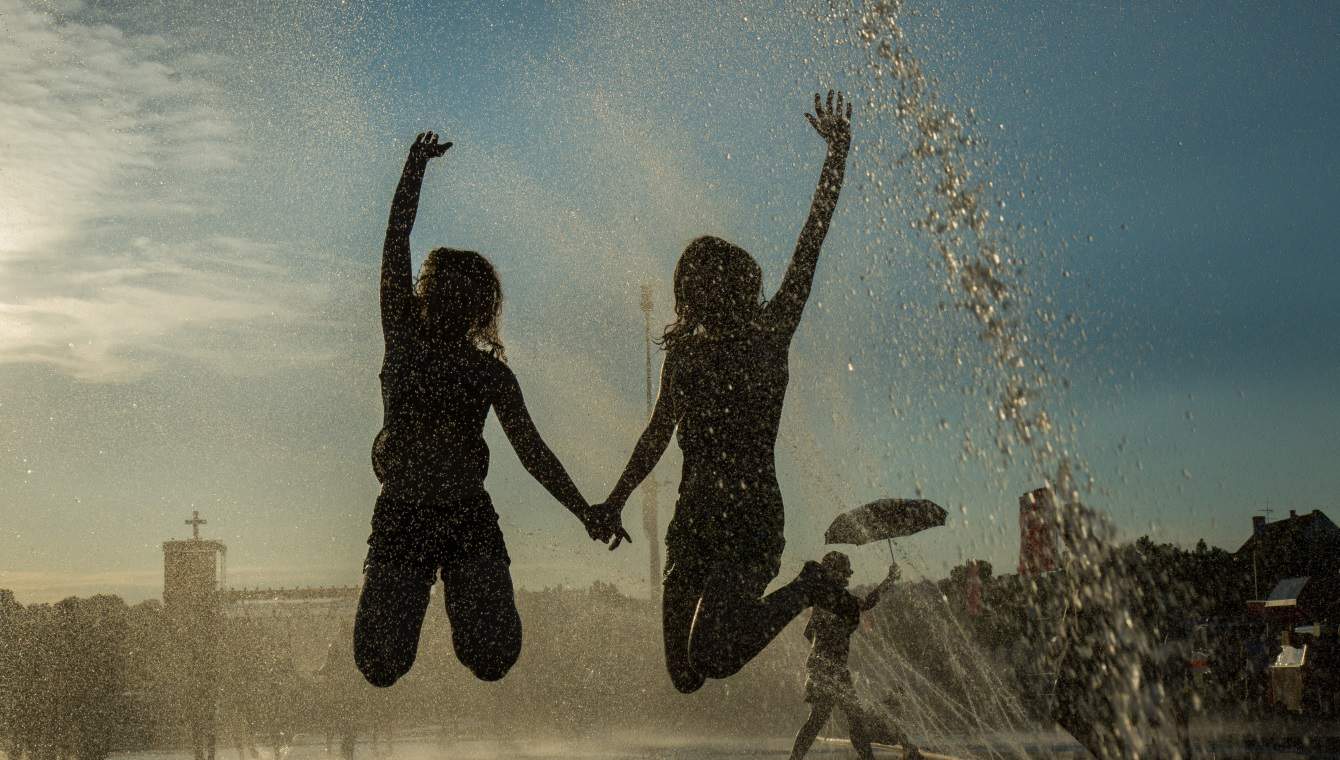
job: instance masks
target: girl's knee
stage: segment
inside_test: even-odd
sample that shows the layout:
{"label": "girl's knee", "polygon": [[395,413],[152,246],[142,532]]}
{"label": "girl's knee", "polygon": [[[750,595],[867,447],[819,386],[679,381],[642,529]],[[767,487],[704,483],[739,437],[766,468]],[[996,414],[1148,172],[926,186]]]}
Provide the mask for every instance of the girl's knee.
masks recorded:
{"label": "girl's knee", "polygon": [[749,659],[736,650],[741,633],[731,619],[719,609],[713,610],[708,608],[708,603],[705,599],[694,621],[688,644],[688,661],[693,670],[709,678],[720,679],[729,677],[738,672]]}
{"label": "girl's knee", "polygon": [[668,670],[673,686],[681,694],[691,694],[697,691],[704,685],[706,677],[687,666],[679,667],[670,666]]}
{"label": "girl's knee", "polygon": [[697,673],[691,672],[686,672],[682,673],[672,673],[671,678],[673,686],[679,693],[687,695],[692,694],[699,690],[705,684],[705,677]]}
{"label": "girl's knee", "polygon": [[413,663],[413,657],[397,656],[391,653],[370,652],[363,648],[356,648],[355,655],[356,664],[360,672],[371,685],[380,688],[390,687],[409,671]]}
{"label": "girl's knee", "polygon": [[458,648],[457,653],[460,660],[480,681],[491,682],[502,680],[519,659],[520,643],[518,638],[514,647],[509,643],[499,647],[486,647],[473,651],[463,651]]}
{"label": "girl's knee", "polygon": [[479,680],[490,682],[502,679],[517,662],[521,649],[522,637],[519,619],[513,619],[509,624],[486,630],[477,629],[470,632],[453,630],[453,646],[458,658]]}
{"label": "girl's knee", "polygon": [[412,633],[406,631],[387,631],[382,627],[369,624],[367,615],[361,615],[356,621],[354,633],[353,652],[355,662],[359,670],[371,685],[383,688],[391,686],[412,668],[417,655],[418,635],[417,627]]}
{"label": "girl's knee", "polygon": [[510,661],[489,661],[472,665],[470,669],[477,679],[486,682],[495,682],[501,680],[508,673],[515,662],[514,659]]}
{"label": "girl's knee", "polygon": [[360,665],[360,671],[363,675],[366,681],[371,685],[378,688],[387,688],[395,684],[404,673],[372,665]]}
{"label": "girl's knee", "polygon": [[705,678],[721,679],[728,678],[738,673],[744,665],[728,646],[724,646],[706,637],[700,641],[696,636],[691,644],[689,655],[690,664],[693,670]]}

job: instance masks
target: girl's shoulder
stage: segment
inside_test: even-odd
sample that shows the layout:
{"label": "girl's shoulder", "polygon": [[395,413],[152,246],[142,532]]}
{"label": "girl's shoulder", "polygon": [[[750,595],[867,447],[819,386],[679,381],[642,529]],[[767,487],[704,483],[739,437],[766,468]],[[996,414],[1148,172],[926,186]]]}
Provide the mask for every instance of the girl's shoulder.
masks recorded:
{"label": "girl's shoulder", "polygon": [[469,363],[486,376],[502,380],[514,377],[513,372],[508,365],[491,351],[472,347],[467,351]]}
{"label": "girl's shoulder", "polygon": [[454,374],[471,377],[478,383],[493,385],[510,377],[512,372],[503,361],[488,351],[471,346],[454,346],[446,350],[441,350],[436,354],[443,367]]}
{"label": "girl's shoulder", "polygon": [[667,346],[667,356],[672,358],[677,356],[682,360],[713,355],[723,352],[734,352],[753,344],[772,342],[786,337],[764,322],[750,322],[730,331],[716,335],[700,332],[682,336]]}

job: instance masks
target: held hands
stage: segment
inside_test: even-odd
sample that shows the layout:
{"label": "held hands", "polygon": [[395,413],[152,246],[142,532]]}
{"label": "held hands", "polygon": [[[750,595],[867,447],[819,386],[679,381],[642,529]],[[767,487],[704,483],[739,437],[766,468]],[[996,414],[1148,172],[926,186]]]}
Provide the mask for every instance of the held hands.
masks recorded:
{"label": "held hands", "polygon": [[806,113],[805,117],[829,146],[830,150],[839,150],[845,152],[850,145],[851,133],[852,104],[845,101],[842,93],[829,90],[826,105],[822,103],[817,92],[814,97],[814,114]]}
{"label": "held hands", "polygon": [[438,143],[438,136],[435,132],[430,131],[419,134],[410,149],[409,156],[410,161],[426,163],[431,159],[442,156],[454,143],[450,142]]}
{"label": "held hands", "polygon": [[582,520],[588,534],[593,540],[608,544],[611,551],[615,549],[624,541],[631,543],[631,537],[622,524],[621,518],[622,504],[617,504],[610,502],[590,506],[589,510],[579,516]]}
{"label": "held hands", "polygon": [[608,531],[606,540],[609,540],[609,548],[612,552],[624,541],[631,543],[631,537],[623,526],[621,515],[624,504],[610,501],[592,507],[601,521],[602,527]]}

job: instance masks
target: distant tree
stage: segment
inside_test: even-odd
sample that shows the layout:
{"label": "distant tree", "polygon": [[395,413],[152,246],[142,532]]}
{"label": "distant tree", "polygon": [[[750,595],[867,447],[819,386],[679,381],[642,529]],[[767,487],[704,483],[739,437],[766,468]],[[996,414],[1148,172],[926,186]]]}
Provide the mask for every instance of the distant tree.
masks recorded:
{"label": "distant tree", "polygon": [[100,760],[114,750],[125,746],[132,712],[126,689],[127,608],[119,597],[100,595],[87,599],[69,598],[57,604],[49,621],[51,638],[55,641],[53,665],[47,679],[55,687],[50,705],[58,715],[61,729],[60,744],[72,760]]}
{"label": "distant tree", "polygon": [[172,677],[165,654],[168,639],[162,602],[155,599],[145,601],[130,607],[127,612],[125,686],[131,717],[126,728],[128,745],[137,748],[161,745],[166,740],[164,716],[170,714],[168,685]]}
{"label": "distant tree", "polygon": [[58,718],[56,681],[52,676],[56,672],[55,625],[51,622],[55,612],[49,604],[27,606],[19,621],[15,700],[18,706],[16,713],[15,750],[35,760],[53,760],[61,749],[61,726]]}
{"label": "distant tree", "polygon": [[0,592],[0,746],[11,759],[25,756],[31,760],[100,760],[116,749],[128,748],[134,743],[131,728],[135,724],[127,687],[127,608],[119,598],[105,595],[84,599],[70,597],[54,605],[20,606],[10,592]]}
{"label": "distant tree", "polygon": [[20,670],[20,634],[24,609],[15,599],[12,591],[0,589],[0,749],[9,757],[17,757],[18,701]]}

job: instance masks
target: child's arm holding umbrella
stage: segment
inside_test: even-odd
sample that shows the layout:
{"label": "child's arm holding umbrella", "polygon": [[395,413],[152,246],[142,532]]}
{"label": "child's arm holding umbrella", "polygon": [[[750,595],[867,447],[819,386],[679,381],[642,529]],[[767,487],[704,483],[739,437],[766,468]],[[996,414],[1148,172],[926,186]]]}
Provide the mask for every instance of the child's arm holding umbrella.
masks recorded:
{"label": "child's arm holding umbrella", "polygon": [[864,611],[871,609],[878,603],[882,592],[889,589],[901,576],[896,564],[891,564],[888,574],[886,576],[877,587],[867,594],[859,603],[860,609]]}

